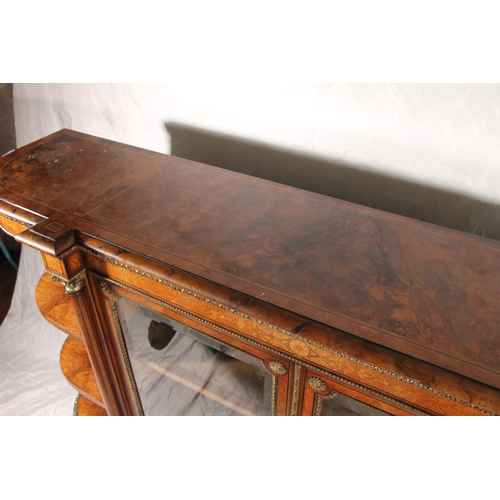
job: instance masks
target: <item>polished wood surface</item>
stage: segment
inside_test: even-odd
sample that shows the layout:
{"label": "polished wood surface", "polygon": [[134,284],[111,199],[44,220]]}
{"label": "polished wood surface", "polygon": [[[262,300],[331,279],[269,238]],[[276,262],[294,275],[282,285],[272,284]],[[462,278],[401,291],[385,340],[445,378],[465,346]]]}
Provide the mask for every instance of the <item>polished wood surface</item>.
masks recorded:
{"label": "polished wood surface", "polygon": [[[99,288],[100,277],[112,279],[123,291],[161,311],[173,308],[183,320],[226,340],[280,355],[301,364],[279,383],[289,413],[296,413],[302,404],[311,405],[311,395],[304,389],[306,369],[328,374],[351,391],[366,390],[363,399],[374,397],[378,404],[396,408],[403,401],[410,406],[401,413],[460,414],[500,413],[500,337],[497,332],[500,316],[496,296],[500,287],[500,243],[236,173],[67,130],[63,130],[0,158],[0,222],[17,235],[15,239],[42,251],[47,270],[58,276],[71,294],[81,333],[110,414],[136,414],[138,410],[111,312]],[[67,324],[48,299],[37,298],[45,314],[64,328]],[[63,311],[68,296],[58,297]]]}
{"label": "polished wood surface", "polygon": [[[88,267],[99,276],[106,276],[122,286],[115,288],[117,293],[177,320],[250,352],[255,342],[266,348],[336,374],[357,384],[361,384],[380,394],[405,401],[421,411],[439,414],[457,414],[478,415],[491,412],[500,413],[500,392],[490,387],[389,349],[317,323],[307,321],[302,317],[214,285],[129,253],[124,253],[120,248],[101,244],[101,254],[87,253]],[[207,321],[245,338],[251,343],[247,346],[219,332],[207,329]],[[99,242],[85,237],[86,246],[96,247]],[[165,309],[163,304],[182,310],[184,314]]]}
{"label": "polished wood surface", "polygon": [[[108,238],[112,232],[123,246],[301,315],[420,358],[500,386],[497,325],[499,314],[495,295],[500,286],[500,247],[494,243],[478,241],[456,233],[370,211],[334,200],[251,179],[216,173],[210,169],[173,161],[83,217],[81,224],[85,232]],[[112,214],[120,214],[116,221]]]}
{"label": "polished wood surface", "polygon": [[48,274],[43,274],[39,281],[35,293],[35,299],[42,314],[47,321],[59,329],[81,341],[83,340],[77,318],[74,304],[70,296],[66,294],[61,284],[54,281]]}
{"label": "polished wood surface", "polygon": [[90,275],[78,292],[72,294],[87,352],[92,364],[92,368],[99,383],[100,393],[106,409],[109,415],[136,415],[140,414],[135,402],[132,389],[129,384],[128,375],[120,343],[115,334],[113,320],[106,321],[104,305],[100,299],[99,279]]}
{"label": "polished wood surface", "polygon": [[60,363],[61,369],[70,384],[80,393],[99,406],[103,406],[103,402],[87,352],[83,343],[73,337],[68,337],[65,341],[62,348],[60,358]]}
{"label": "polished wood surface", "polygon": [[75,416],[107,416],[106,410],[100,406],[97,405],[82,395],[80,394],[76,403],[75,412],[74,410]]}
{"label": "polished wood surface", "polygon": [[55,252],[64,251],[74,243],[73,229],[113,242],[133,252],[153,258],[277,306],[500,388],[500,343],[497,326],[500,314],[495,295],[500,287],[500,246],[497,242],[441,228],[266,181],[68,131],[62,131],[47,139],[6,156],[0,163],[1,198],[49,218],[22,235],[20,240],[42,248],[52,246]]}

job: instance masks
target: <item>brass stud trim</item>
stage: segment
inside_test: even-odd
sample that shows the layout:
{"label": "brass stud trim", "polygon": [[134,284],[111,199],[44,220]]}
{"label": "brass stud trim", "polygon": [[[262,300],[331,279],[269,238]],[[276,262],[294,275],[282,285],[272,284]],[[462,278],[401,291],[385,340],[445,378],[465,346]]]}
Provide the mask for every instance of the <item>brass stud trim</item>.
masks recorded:
{"label": "brass stud trim", "polygon": [[321,394],[315,394],[313,412],[313,416],[321,416],[322,414],[323,403],[326,399],[327,400],[335,399],[338,395],[335,391],[331,391],[330,393],[325,395]]}
{"label": "brass stud trim", "polygon": [[110,297],[106,297],[110,308],[111,314],[116,335],[117,335],[119,345],[126,369],[127,375],[129,379],[137,408],[139,412],[139,415],[144,416],[144,411],[138,391],[125,342],[117,308],[116,303],[119,299],[118,294]]}
{"label": "brass stud trim", "polygon": [[[82,250],[95,257],[143,276],[147,278],[167,286],[177,291],[197,298],[229,312],[262,325],[291,337],[299,339],[303,342],[312,345],[337,356],[407,384],[432,393],[486,414],[494,416],[498,414],[474,404],[433,388],[409,378],[398,375],[390,371],[327,347],[294,334],[293,333],[277,327],[228,307],[160,279],[147,273],[136,269],[84,247],[78,247]],[[266,349],[276,353],[283,357],[312,368],[318,371],[318,368],[303,361],[289,356],[270,348],[263,346]],[[334,378],[345,381],[350,384],[357,386],[358,385],[329,372],[325,371],[323,372]],[[387,398],[403,406],[407,406],[413,410],[417,411],[410,406],[399,402],[391,398]],[[259,345],[255,341],[242,337],[245,341]],[[133,289],[129,290],[135,293],[141,293]],[[145,294],[143,295],[151,300],[155,300]],[[124,286],[117,282],[116,282],[117,285]],[[232,334],[229,330],[225,330]]]}
{"label": "brass stud trim", "polygon": [[294,374],[293,387],[292,398],[291,415],[296,417],[298,410],[298,402],[300,382],[300,378],[302,367],[300,364],[295,364]]}
{"label": "brass stud trim", "polygon": [[84,289],[85,285],[85,279],[87,275],[87,270],[83,269],[76,274],[72,277],[68,279],[61,276],[49,270],[45,269],[45,273],[49,274],[55,282],[62,283],[65,288],[66,293],[70,295],[77,295]]}
{"label": "brass stud trim", "polygon": [[78,407],[80,396],[81,396],[80,393],[78,393],[75,399],[73,406],[73,416],[79,416],[78,413]]}
{"label": "brass stud trim", "polygon": [[33,224],[30,224],[26,222],[20,220],[4,213],[1,213],[0,216],[4,218],[14,222],[20,225],[27,227],[32,227]]}

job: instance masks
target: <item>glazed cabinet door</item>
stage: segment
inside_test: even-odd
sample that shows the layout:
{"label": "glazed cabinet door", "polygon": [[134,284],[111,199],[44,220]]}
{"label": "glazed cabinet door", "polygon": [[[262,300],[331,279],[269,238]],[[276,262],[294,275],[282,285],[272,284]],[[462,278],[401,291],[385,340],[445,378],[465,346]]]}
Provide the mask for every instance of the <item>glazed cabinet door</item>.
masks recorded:
{"label": "glazed cabinet door", "polygon": [[152,302],[116,285],[101,281],[107,312],[122,352],[124,365],[135,407],[139,415],[156,416],[204,415],[213,416],[231,416],[244,415],[265,416],[285,414],[290,363],[249,345],[245,345],[230,337],[230,333],[190,314],[184,314],[178,309],[169,307],[157,300]]}
{"label": "glazed cabinet door", "polygon": [[420,411],[412,408],[405,404],[387,396],[355,383],[345,380],[330,378],[322,373],[306,370],[304,377],[304,386],[302,410],[302,415],[325,416],[378,416],[401,415],[423,415]]}

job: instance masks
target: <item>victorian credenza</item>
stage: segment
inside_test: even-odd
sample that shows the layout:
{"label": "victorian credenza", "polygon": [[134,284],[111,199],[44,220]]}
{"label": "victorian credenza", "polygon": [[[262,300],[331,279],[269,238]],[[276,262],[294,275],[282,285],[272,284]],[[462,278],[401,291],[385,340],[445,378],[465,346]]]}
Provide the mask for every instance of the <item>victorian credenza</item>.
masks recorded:
{"label": "victorian credenza", "polygon": [[63,130],[11,152],[0,160],[0,225],[20,242],[41,251],[46,271],[37,286],[36,299],[44,318],[68,334],[61,351],[61,370],[78,392],[75,415],[495,415],[500,413],[500,306],[500,243],[253,177],[67,130]]}

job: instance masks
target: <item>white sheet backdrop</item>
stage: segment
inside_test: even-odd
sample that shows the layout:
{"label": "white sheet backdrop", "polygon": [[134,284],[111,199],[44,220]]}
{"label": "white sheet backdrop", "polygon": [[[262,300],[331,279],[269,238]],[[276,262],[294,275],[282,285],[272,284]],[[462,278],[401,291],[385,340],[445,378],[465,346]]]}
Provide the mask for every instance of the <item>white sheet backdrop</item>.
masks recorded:
{"label": "white sheet backdrop", "polygon": [[[65,127],[165,153],[171,153],[169,124],[175,123],[181,134],[185,126],[185,139],[190,151],[198,151],[209,144],[194,144],[190,128],[224,135],[252,145],[251,154],[260,165],[257,171],[266,176],[273,169],[286,170],[286,165],[267,163],[269,153],[255,144],[287,151],[299,158],[300,174],[293,173],[295,185],[308,181],[307,188],[321,190],[325,181],[320,176],[308,177],[308,160],[320,158],[323,170],[337,162],[357,173],[344,184],[365,196],[345,192],[345,198],[370,202],[379,198],[391,198],[390,210],[408,214],[407,198],[418,189],[418,203],[423,219],[471,231],[484,236],[500,239],[499,194],[500,176],[500,84],[289,84],[273,85],[199,84],[14,84],[14,97],[17,141],[18,147]],[[58,355],[64,336],[45,322],[34,305],[33,290],[42,268],[36,252],[23,250],[20,272],[11,310],[0,330],[0,415],[70,415],[75,394],[59,372]],[[230,165],[235,155],[234,150],[218,151],[217,156]],[[394,178],[405,183],[394,184]]]}

